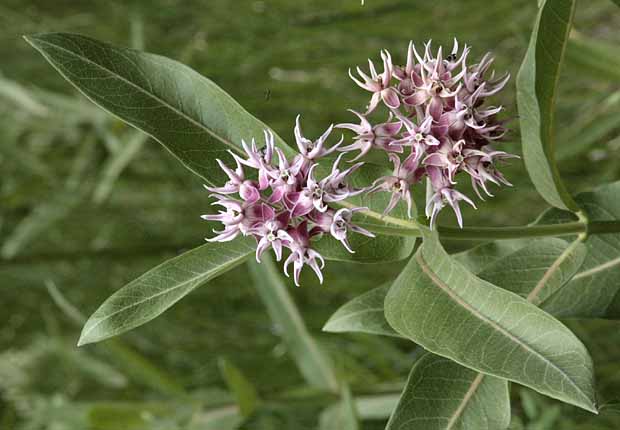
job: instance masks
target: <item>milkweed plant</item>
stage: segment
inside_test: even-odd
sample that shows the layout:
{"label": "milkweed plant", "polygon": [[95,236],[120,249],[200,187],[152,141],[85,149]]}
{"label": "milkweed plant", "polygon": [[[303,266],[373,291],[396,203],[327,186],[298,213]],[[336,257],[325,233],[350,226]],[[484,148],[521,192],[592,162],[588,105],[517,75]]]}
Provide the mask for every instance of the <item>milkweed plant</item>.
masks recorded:
{"label": "milkweed plant", "polygon": [[[462,210],[463,205],[484,210],[484,200],[511,183],[501,172],[503,164],[521,158],[502,149],[509,119],[517,117],[496,103],[496,95],[512,82],[508,73],[495,73],[492,53],[477,58],[470,47],[455,40],[450,47],[411,42],[395,57],[385,48],[365,66],[349,69],[350,79],[368,95],[368,105],[349,108],[351,122],[330,125],[319,136],[307,135],[302,126],[309,118],[291,118],[293,140],[289,144],[248,112],[211,81],[176,61],[139,51],[119,48],[80,35],[55,33],[26,36],[26,40],[91,101],[157,140],[205,183],[206,243],[159,265],[113,294],[87,321],[78,344],[82,345],[113,337],[155,318],[197,287],[250,259],[262,282],[277,290],[272,299],[291,303],[287,289],[282,289],[276,266],[299,287],[304,266],[324,284],[331,283],[322,270],[331,261],[378,263],[409,260],[398,276],[340,307],[323,327],[327,332],[362,332],[408,339],[420,348],[398,402],[394,404],[386,429],[507,429],[511,423],[509,383],[516,383],[596,414],[611,400],[597,398],[590,355],[582,343],[561,320],[572,318],[620,318],[620,221],[620,184],[614,182],[575,196],[565,187],[554,159],[554,113],[559,75],[574,12],[574,0],[543,0],[526,53],[516,79],[518,119],[522,144],[522,160],[536,189],[551,207],[526,226],[471,226]],[[310,354],[300,360],[317,360],[315,373],[300,368],[310,385],[343,394],[341,402],[351,402],[352,394],[325,356]],[[480,241],[480,245],[457,254],[448,254],[442,246],[441,239]],[[441,225],[437,214],[449,208],[458,227]]]}

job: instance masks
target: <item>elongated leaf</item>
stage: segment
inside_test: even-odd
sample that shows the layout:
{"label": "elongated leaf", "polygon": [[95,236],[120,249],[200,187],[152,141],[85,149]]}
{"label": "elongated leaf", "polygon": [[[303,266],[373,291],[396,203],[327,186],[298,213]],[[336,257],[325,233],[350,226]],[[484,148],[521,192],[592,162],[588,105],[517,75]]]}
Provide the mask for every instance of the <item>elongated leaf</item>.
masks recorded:
{"label": "elongated leaf", "polygon": [[[130,49],[115,47],[81,35],[58,33],[27,36],[26,40],[44,56],[64,77],[93,102],[124,121],[148,134],[163,145],[195,173],[199,175],[209,184],[218,186],[226,182],[227,178],[217,165],[215,159],[231,159],[226,150],[241,151],[241,139],[261,138],[267,126],[247,112],[225,92],[211,81],[186,66],[171,59]],[[277,137],[280,148],[287,151],[287,145]]]}
{"label": "elongated leaf", "polygon": [[258,395],[256,389],[239,369],[227,360],[223,359],[220,359],[218,364],[228,387],[235,397],[240,412],[242,416],[247,417],[251,415],[257,408],[259,401]]}
{"label": "elongated leaf", "polygon": [[562,183],[554,157],[554,116],[557,87],[561,67],[574,14],[575,0],[546,0],[541,2],[540,9],[526,54],[517,78],[517,98],[520,121],[524,161],[529,174],[537,190],[548,203],[561,209],[577,211],[578,207]]}
{"label": "elongated leaf", "polygon": [[360,428],[357,416],[358,415],[355,402],[354,401],[349,388],[345,386],[342,390],[341,398],[340,402],[326,409],[321,415],[319,421],[319,430],[359,430]]}
{"label": "elongated leaf", "polygon": [[167,261],[151,270],[125,286],[108,298],[87,321],[82,331],[78,346],[103,340],[137,327],[155,318],[199,286],[243,262],[254,250],[254,239],[238,239],[233,242],[206,244]]}
{"label": "elongated leaf", "polygon": [[507,381],[470,370],[448,359],[430,353],[426,353],[415,362],[399,402],[388,423],[386,430],[467,430],[471,429],[482,430],[503,430],[508,427],[510,420],[510,401]]}
{"label": "elongated leaf", "polygon": [[[549,312],[559,317],[570,318],[620,318],[620,284],[618,280],[620,276],[620,234],[597,234],[589,236],[585,242],[587,249],[587,255],[577,274],[559,293],[553,295],[544,303],[543,308]],[[620,221],[620,181],[602,186],[593,191],[577,195],[576,200],[583,208],[591,222],[598,221]],[[571,214],[557,210],[550,210],[542,216],[541,223],[574,221]]]}
{"label": "elongated leaf", "polygon": [[554,238],[531,240],[529,244],[488,266],[477,275],[482,279],[520,295],[535,305],[539,306],[553,294],[559,291],[577,272],[581,266],[586,256],[586,246],[578,240],[570,244],[563,240]]}
{"label": "elongated leaf", "polygon": [[423,245],[396,280],[386,298],[385,307],[387,320],[394,329],[434,353],[454,360],[461,364],[484,373],[517,382],[550,396],[594,412],[595,409],[591,359],[583,344],[561,323],[514,293],[506,291],[478,278],[457,262],[450,258],[441,246],[435,233],[426,232]]}
{"label": "elongated leaf", "polygon": [[[569,244],[561,239],[550,238],[531,240],[498,241],[483,245],[456,256],[459,260],[479,276],[485,280],[520,295],[530,302],[539,305],[552,294],[562,288],[575,274],[584,260],[586,254],[585,247],[579,240]],[[448,399],[465,399],[460,393],[455,393]],[[482,374],[473,379],[478,381]],[[474,428],[483,427],[478,423]],[[472,372],[466,369],[461,372]],[[469,386],[473,388],[473,383]]]}
{"label": "elongated leaf", "polygon": [[385,285],[367,292],[359,296],[342,306],[332,315],[323,328],[324,331],[336,333],[345,332],[359,332],[373,334],[401,337],[389,324],[385,318],[384,309],[384,301],[389,289],[389,285]]}
{"label": "elongated leaf", "polygon": [[250,271],[253,279],[253,283],[266,307],[273,322],[277,325],[287,347],[299,369],[309,385],[332,391],[337,391],[339,387],[337,377],[332,364],[328,357],[308,332],[302,318],[289,293],[289,287],[283,283],[278,269],[270,258],[264,256],[260,265],[254,261],[249,262]]}

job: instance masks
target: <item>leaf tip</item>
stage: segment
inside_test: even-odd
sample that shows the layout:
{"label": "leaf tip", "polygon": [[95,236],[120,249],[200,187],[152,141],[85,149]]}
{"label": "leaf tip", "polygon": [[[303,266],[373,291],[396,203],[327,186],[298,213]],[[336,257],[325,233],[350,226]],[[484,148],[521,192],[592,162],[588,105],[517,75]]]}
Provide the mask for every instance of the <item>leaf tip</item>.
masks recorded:
{"label": "leaf tip", "polygon": [[89,344],[97,342],[104,339],[103,338],[93,333],[92,328],[89,323],[89,321],[87,321],[83,328],[77,343],[77,347],[80,347]]}
{"label": "leaf tip", "polygon": [[339,332],[334,322],[334,320],[333,315],[324,325],[321,330],[324,332],[332,333],[336,333]]}
{"label": "leaf tip", "polygon": [[36,48],[38,36],[40,36],[40,34],[25,34],[27,35],[22,35],[22,37],[27,43]]}
{"label": "leaf tip", "polygon": [[92,343],[93,341],[89,339],[87,335],[85,335],[82,331],[82,333],[79,338],[77,343],[77,347],[81,347],[88,344]]}

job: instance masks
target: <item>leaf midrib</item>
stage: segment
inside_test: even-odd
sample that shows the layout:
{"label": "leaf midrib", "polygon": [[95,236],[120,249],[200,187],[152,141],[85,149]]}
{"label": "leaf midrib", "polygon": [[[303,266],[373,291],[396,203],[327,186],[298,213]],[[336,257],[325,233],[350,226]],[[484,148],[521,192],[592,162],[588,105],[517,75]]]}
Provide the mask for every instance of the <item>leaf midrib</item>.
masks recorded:
{"label": "leaf midrib", "polygon": [[440,279],[432,270],[425,260],[421,252],[418,252],[415,257],[425,275],[453,301],[478,319],[494,328],[500,333],[512,340],[520,347],[540,358],[545,363],[553,368],[565,378],[589,404],[591,403],[589,398],[573,380],[560,368],[551,361],[547,359],[537,351],[506,330],[501,326],[478,312],[475,308],[470,305],[459,296]]}
{"label": "leaf midrib", "polygon": [[485,376],[484,374],[478,373],[475,379],[471,383],[471,384],[457,408],[450,418],[445,430],[452,430],[453,426],[457,423],[457,421],[462,415],[467,405],[472,399],[475,393],[480,386]]}
{"label": "leaf midrib", "polygon": [[569,245],[558,257],[545,272],[539,281],[531,292],[527,295],[526,300],[531,303],[534,303],[535,300],[539,298],[538,295],[547,284],[555,272],[559,269],[561,264],[566,260],[575,249],[582,242],[581,238],[578,238]]}
{"label": "leaf midrib", "polygon": [[573,281],[584,277],[591,276],[595,274],[599,273],[614,267],[620,265],[620,257],[611,260],[607,262],[584,271],[577,274],[573,277]]}

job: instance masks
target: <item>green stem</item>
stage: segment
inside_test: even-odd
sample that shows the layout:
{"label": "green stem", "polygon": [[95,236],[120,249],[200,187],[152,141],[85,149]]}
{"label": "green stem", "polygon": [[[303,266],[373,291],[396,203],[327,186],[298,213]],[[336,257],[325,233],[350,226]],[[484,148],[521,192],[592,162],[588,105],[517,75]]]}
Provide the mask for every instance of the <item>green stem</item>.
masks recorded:
{"label": "green stem", "polygon": [[513,227],[487,227],[475,228],[477,227],[459,229],[455,228],[438,226],[440,236],[447,239],[464,240],[486,240],[511,239],[533,237],[567,236],[584,233],[589,235],[596,234],[603,234],[620,233],[620,221],[604,221],[585,223],[578,221],[558,224],[540,225],[533,225]]}
{"label": "green stem", "polygon": [[[603,221],[586,223],[579,221],[565,223],[542,225],[510,226],[506,227],[466,227],[461,229],[454,227],[438,226],[437,228],[441,238],[452,240],[482,240],[480,241],[539,237],[546,237],[567,236],[585,233],[589,235],[596,234],[601,234],[620,233],[620,221]],[[399,228],[370,225],[365,225],[365,227],[378,234],[413,236],[420,236],[418,228]]]}

